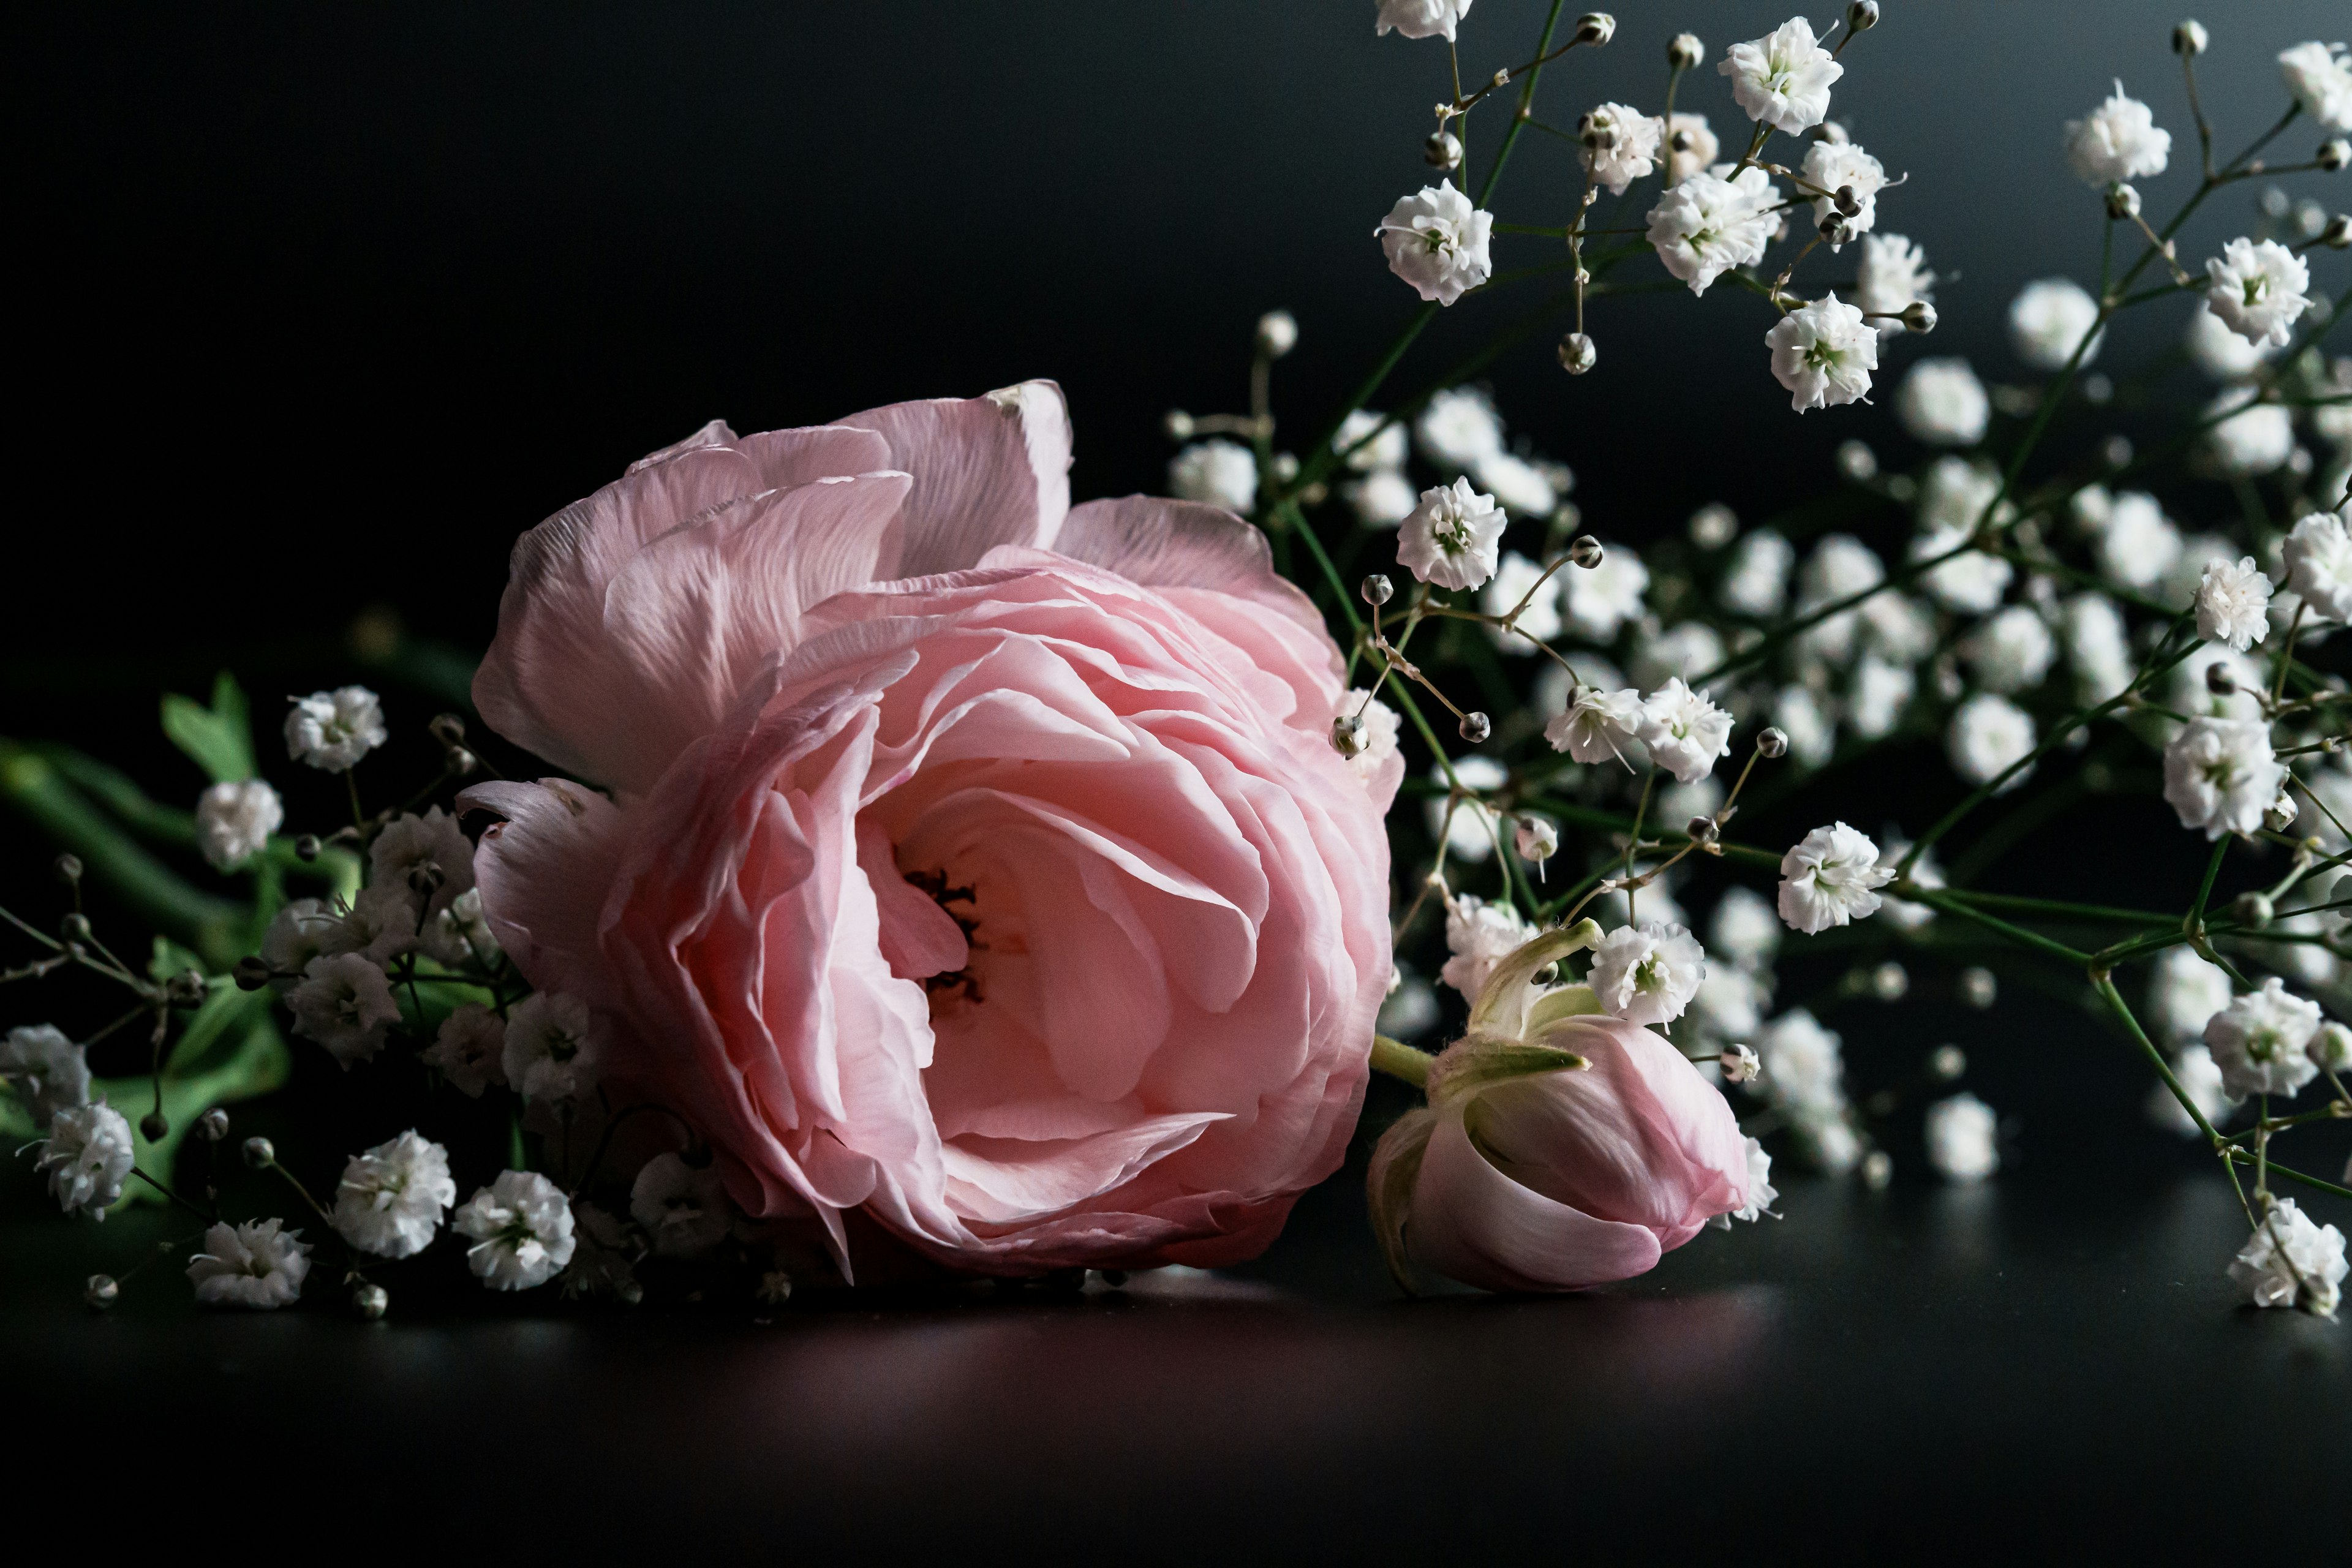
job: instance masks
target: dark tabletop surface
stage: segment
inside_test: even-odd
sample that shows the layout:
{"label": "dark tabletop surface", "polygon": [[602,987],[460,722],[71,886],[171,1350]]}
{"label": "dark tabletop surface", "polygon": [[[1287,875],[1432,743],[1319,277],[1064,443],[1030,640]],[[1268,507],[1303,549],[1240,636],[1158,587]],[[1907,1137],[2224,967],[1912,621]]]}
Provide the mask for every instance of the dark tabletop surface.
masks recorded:
{"label": "dark tabletop surface", "polygon": [[[352,1321],[321,1271],[306,1310],[267,1315],[194,1313],[179,1281],[147,1277],[104,1319],[78,1304],[90,1237],[19,1206],[7,1223],[0,1339],[15,1369],[16,1433],[53,1455],[113,1452],[147,1477],[127,1491],[114,1464],[42,1466],[46,1487],[87,1488],[179,1529],[207,1506],[331,1529],[595,1554],[716,1545],[800,1558],[889,1558],[921,1552],[1186,1562],[1275,1548],[1380,1559],[1479,1552],[1890,1559],[2126,1548],[2162,1559],[2209,1555],[2261,1530],[2266,1561],[2343,1560],[2345,1462],[2352,1454],[2352,1326],[2239,1306],[2221,1269],[2241,1235],[2225,1184],[2152,1159],[2099,1180],[2045,1164],[1977,1188],[1790,1182],[1781,1220],[1701,1237],[1647,1278],[1570,1300],[1400,1299],[1382,1274],[1349,1173],[1308,1197],[1284,1239],[1255,1267],[1220,1274],[1167,1270],[1075,1295],[982,1290],[871,1300],[809,1291],[763,1323],[740,1308],[570,1309],[552,1298],[409,1295],[381,1325]],[[153,1212],[117,1217],[104,1240],[116,1257],[183,1226]]]}

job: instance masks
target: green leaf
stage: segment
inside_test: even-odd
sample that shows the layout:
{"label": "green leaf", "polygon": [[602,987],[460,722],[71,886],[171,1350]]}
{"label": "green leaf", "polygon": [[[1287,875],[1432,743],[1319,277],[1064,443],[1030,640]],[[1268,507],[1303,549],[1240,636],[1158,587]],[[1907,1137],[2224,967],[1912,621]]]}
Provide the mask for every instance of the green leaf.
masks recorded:
{"label": "green leaf", "polygon": [[257,772],[246,696],[226,670],[216,678],[211,708],[200,707],[193,699],[168,693],[161,700],[162,726],[167,737],[216,783],[239,781],[252,777]]}

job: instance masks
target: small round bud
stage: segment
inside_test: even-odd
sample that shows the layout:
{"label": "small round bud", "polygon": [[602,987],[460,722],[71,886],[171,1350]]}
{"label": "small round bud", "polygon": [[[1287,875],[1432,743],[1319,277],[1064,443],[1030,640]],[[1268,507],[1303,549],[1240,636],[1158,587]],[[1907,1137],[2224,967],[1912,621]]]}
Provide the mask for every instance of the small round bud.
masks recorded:
{"label": "small round bud", "polygon": [[1433,133],[1426,142],[1423,154],[1424,160],[1430,166],[1443,172],[1454,170],[1459,166],[1463,153],[1462,145],[1457,137],[1447,132],[1441,131]]}
{"label": "small round bud", "polygon": [[2296,820],[2299,808],[2292,796],[2283,790],[2264,814],[2264,823],[2272,831],[2283,833]]}
{"label": "small round bud", "polygon": [[1860,1171],[1864,1183],[1868,1189],[1874,1192],[1883,1191],[1890,1184],[1893,1173],[1893,1163],[1890,1156],[1883,1151],[1873,1150],[1862,1162]]}
{"label": "small round bud", "polygon": [[1512,79],[1508,69],[1506,68],[1497,69],[1491,80],[1492,88],[1498,89],[1507,86]]}
{"label": "small round bud", "polygon": [[1871,972],[1869,982],[1871,992],[1879,1001],[1890,1003],[1899,1000],[1907,994],[1910,983],[1907,972],[1902,964],[1890,960],[1880,963]]}
{"label": "small round bud", "polygon": [[1718,549],[1732,542],[1738,532],[1738,516],[1726,505],[1711,503],[1696,509],[1688,521],[1687,531],[1692,541],[1703,549]]}
{"label": "small round bud", "polygon": [[1491,734],[1492,725],[1488,715],[1480,710],[1472,710],[1463,715],[1458,727],[1460,737],[1470,745],[1482,744]]}
{"label": "small round bud", "polygon": [[1726,1081],[1733,1083],[1753,1082],[1761,1076],[1762,1068],[1759,1057],[1749,1046],[1740,1044],[1727,1047],[1719,1053],[1717,1061]]}
{"label": "small round bud", "polygon": [[477,754],[465,747],[455,747],[448,750],[445,756],[445,763],[452,772],[460,776],[468,776],[479,769],[480,763]]}
{"label": "small round bud", "polygon": [[2141,199],[2135,186],[2122,182],[2116,182],[2110,184],[2105,194],[2105,210],[2110,218],[2118,221],[2126,221],[2137,217],[2141,210]]}
{"label": "small round bud", "polygon": [[297,858],[306,863],[316,861],[321,851],[321,842],[316,835],[305,833],[295,838],[294,848]]}
{"label": "small round bud", "polygon": [[1295,454],[1286,451],[1275,454],[1271,462],[1271,470],[1277,482],[1286,484],[1297,478],[1300,465]]}
{"label": "small round bud", "polygon": [[1570,545],[1569,554],[1571,563],[1580,569],[1588,570],[1597,569],[1601,563],[1604,557],[1604,548],[1596,538],[1589,534],[1576,536]]}
{"label": "small round bud", "polygon": [[100,1273],[90,1275],[85,1284],[84,1300],[92,1310],[104,1311],[114,1306],[120,1299],[121,1289],[119,1282],[111,1276]]}
{"label": "small round bud", "polygon": [[2250,891],[2241,895],[2232,902],[2231,912],[2244,926],[2258,930],[2269,926],[2274,915],[2274,908],[2269,897],[2259,891]]}
{"label": "small round bud", "polygon": [[150,1143],[160,1143],[169,1133],[172,1127],[168,1119],[161,1110],[152,1110],[142,1118],[138,1125],[141,1137]]}
{"label": "small round bud", "polygon": [[1760,755],[1768,759],[1779,759],[1786,754],[1790,742],[1786,732],[1778,727],[1767,727],[1757,736],[1756,748]]}
{"label": "small round bud", "polygon": [[428,729],[434,738],[446,747],[454,747],[463,743],[467,732],[465,722],[459,715],[445,711],[430,721]]}
{"label": "small round bud", "polygon": [[2315,160],[2323,170],[2330,172],[2340,172],[2352,163],[2352,140],[2338,137],[2323,143],[2316,153]]}
{"label": "small round bud", "polygon": [[1841,474],[1852,482],[1863,483],[1875,478],[1879,470],[1879,465],[1874,450],[1862,441],[1850,439],[1841,444],[1836,452],[1836,462]]}
{"label": "small round bud", "polygon": [[1857,216],[1861,209],[1860,199],[1852,184],[1844,184],[1838,187],[1832,197],[1832,202],[1837,212],[1848,217]]}
{"label": "small round bud", "polygon": [[192,967],[177,972],[165,984],[165,999],[170,1005],[180,1007],[194,1007],[203,1003],[210,994],[205,975]]}
{"label": "small round bud", "polygon": [[1379,606],[1386,605],[1393,595],[1393,585],[1390,578],[1382,574],[1374,573],[1366,576],[1360,584],[1360,595],[1369,605]]}
{"label": "small round bud", "polygon": [[87,917],[79,911],[72,911],[61,918],[59,929],[62,936],[69,942],[87,942],[91,938],[91,925]]}
{"label": "small round bud", "polygon": [[1847,9],[1847,22],[1850,32],[1858,33],[1874,27],[1880,21],[1880,6],[1876,0],[1853,0]]}
{"label": "small round bud", "polygon": [[1358,714],[1341,713],[1333,720],[1329,732],[1330,744],[1341,756],[1351,759],[1363,753],[1369,743],[1368,728],[1364,720]]}
{"label": "small round bud", "polygon": [[446,882],[446,875],[436,862],[427,860],[415,866],[407,873],[406,881],[411,891],[429,900]]}
{"label": "small round bud", "polygon": [[1260,317],[1255,329],[1255,346],[1257,353],[1267,359],[1279,359],[1290,353],[1297,342],[1298,328],[1294,317],[1286,310],[1273,310]]}
{"label": "small round bud", "polygon": [[1685,32],[1675,36],[1670,41],[1667,50],[1667,59],[1671,68],[1679,70],[1694,69],[1702,63],[1705,57],[1705,48],[1700,39],[1692,33]]}
{"label": "small round bud", "polygon": [[2118,434],[2111,437],[2104,443],[2101,451],[2102,460],[2111,468],[2121,468],[2130,464],[2135,455],[2135,447],[2127,437]]}
{"label": "small round bud", "polygon": [[53,862],[53,872],[60,882],[70,888],[78,885],[83,874],[83,864],[78,857],[70,853],[64,853],[58,856]]}
{"label": "small round bud", "polygon": [[215,1143],[225,1141],[230,1130],[230,1117],[224,1108],[215,1107],[203,1113],[194,1125],[195,1132],[206,1142]]}
{"label": "small round bud", "polygon": [[1603,109],[1585,112],[1579,121],[1579,137],[1584,146],[1591,149],[1601,150],[1612,147],[1618,140],[1618,130],[1613,117]]}
{"label": "small round bud", "polygon": [[2175,53],[2187,58],[2192,58],[2206,52],[2210,41],[2207,30],[2202,24],[2193,19],[2179,23],[2172,32],[2171,46]]}
{"label": "small round bud", "polygon": [[2329,219],[2319,237],[2319,243],[2331,248],[2343,249],[2352,247],[2352,215],[2337,214]]}
{"label": "small round bud", "polygon": [[1958,1047],[1948,1044],[1937,1048],[1930,1057],[1929,1068],[1933,1076],[1943,1081],[1955,1081],[1964,1074],[1967,1065],[1965,1053]]}
{"label": "small round bud", "polygon": [[2205,685],[2210,694],[2226,698],[2235,693],[2238,688],[2234,675],[2225,664],[2217,660],[2207,665],[2204,674]]}
{"label": "small round bud", "polygon": [[385,1316],[389,1304],[389,1294],[383,1287],[372,1281],[361,1281],[353,1287],[351,1299],[353,1310],[362,1319],[371,1321],[379,1321]]}
{"label": "small round bud", "polygon": [[1810,140],[1832,145],[1845,145],[1851,142],[1851,134],[1843,124],[1834,121],[1825,121],[1808,132]]}
{"label": "small round bud", "polygon": [[1580,375],[1589,372],[1597,364],[1597,346],[1589,335],[1580,331],[1571,331],[1561,339],[1557,351],[1559,363],[1570,375]]}
{"label": "small round bud", "polygon": [[1958,977],[1958,994],[1964,1005],[1979,1010],[1990,1009],[1998,999],[1998,981],[1990,970],[1972,965],[1963,970]]}
{"label": "small round bud", "polygon": [[257,1170],[266,1169],[275,1163],[275,1152],[273,1143],[266,1137],[255,1136],[246,1140],[242,1151],[245,1162],[248,1167]]}
{"label": "small round bud", "polygon": [[1925,335],[1933,331],[1938,323],[1938,317],[1935,308],[1926,301],[1912,301],[1901,313],[1900,319],[1906,331],[1915,334]]}
{"label": "small round bud", "polygon": [[1595,47],[1604,46],[1612,39],[1617,21],[1608,13],[1594,12],[1580,16],[1575,26],[1574,39],[1576,43]]}
{"label": "small round bud", "polygon": [[238,961],[233,972],[238,989],[247,992],[258,991],[269,984],[271,973],[267,962],[255,955],[247,955]]}
{"label": "small round bud", "polygon": [[1520,816],[1516,823],[1514,840],[1517,852],[1522,859],[1538,864],[1545,863],[1559,850],[1559,835],[1553,824],[1541,816]]}
{"label": "small round bud", "polygon": [[1695,843],[1704,845],[1715,841],[1719,835],[1719,826],[1712,816],[1695,816],[1685,823],[1685,835]]}
{"label": "small round bud", "polygon": [[1163,433],[1170,441],[1184,442],[1192,439],[1195,432],[1194,417],[1183,410],[1176,409],[1168,412],[1163,417]]}
{"label": "small round bud", "polygon": [[1833,211],[1819,222],[1818,230],[1823,241],[1834,247],[1842,245],[1845,241],[1847,222],[1845,215]]}

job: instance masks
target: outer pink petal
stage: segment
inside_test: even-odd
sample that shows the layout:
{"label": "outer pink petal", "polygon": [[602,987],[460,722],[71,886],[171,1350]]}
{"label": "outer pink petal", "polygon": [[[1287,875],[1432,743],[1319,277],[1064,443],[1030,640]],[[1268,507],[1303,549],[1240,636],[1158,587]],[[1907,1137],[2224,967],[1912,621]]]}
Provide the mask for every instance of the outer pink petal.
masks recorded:
{"label": "outer pink petal", "polygon": [[594,1005],[608,1005],[612,995],[599,948],[599,917],[625,845],[627,824],[624,814],[603,795],[570,781],[551,779],[537,784],[499,780],[477,784],[460,794],[459,810],[491,810],[504,818],[483,830],[473,864],[487,919],[503,951],[541,987],[580,995]]}
{"label": "outer pink petal", "polygon": [[1431,1138],[1413,1192],[1405,1230],[1407,1251],[1415,1261],[1440,1275],[1496,1291],[1556,1291],[1576,1289],[1638,1275],[1655,1266],[1662,1253],[1658,1238],[1644,1226],[1594,1217],[1519,1184],[1496,1169],[1472,1144],[1459,1106],[1443,1114]]}
{"label": "outer pink petal", "polygon": [[970,567],[998,544],[1051,547],[1069,510],[1068,469],[1073,437],[1066,403],[1056,384],[1035,380],[972,399],[938,399],[889,405],[849,416],[836,425],[878,433],[890,446],[888,466],[916,477],[906,508],[899,558],[886,575],[916,578]]}

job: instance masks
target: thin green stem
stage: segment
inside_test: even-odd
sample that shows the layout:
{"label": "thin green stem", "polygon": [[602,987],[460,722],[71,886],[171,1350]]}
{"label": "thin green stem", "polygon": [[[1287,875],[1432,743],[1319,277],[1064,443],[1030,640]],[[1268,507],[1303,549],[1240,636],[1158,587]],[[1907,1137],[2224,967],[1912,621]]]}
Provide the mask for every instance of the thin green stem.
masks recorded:
{"label": "thin green stem", "polygon": [[1397,1079],[1419,1089],[1426,1087],[1429,1072],[1435,1059],[1434,1056],[1387,1037],[1375,1035],[1370,1062],[1372,1069]]}

